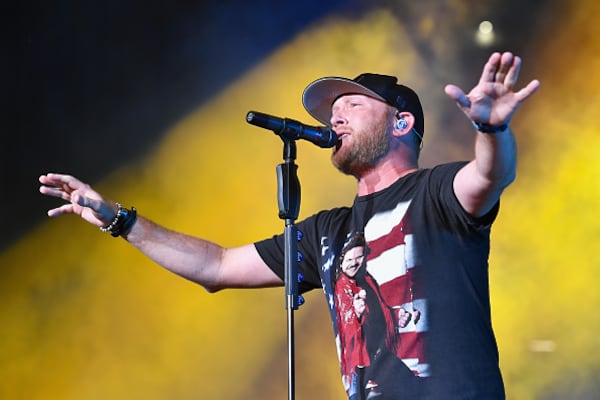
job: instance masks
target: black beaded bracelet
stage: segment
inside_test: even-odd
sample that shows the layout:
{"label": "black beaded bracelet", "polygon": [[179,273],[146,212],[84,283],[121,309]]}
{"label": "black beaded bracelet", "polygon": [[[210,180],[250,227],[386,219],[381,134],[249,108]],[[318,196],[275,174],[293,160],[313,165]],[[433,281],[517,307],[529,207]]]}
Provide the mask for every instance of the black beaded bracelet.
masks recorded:
{"label": "black beaded bracelet", "polygon": [[118,208],[117,212],[113,220],[107,225],[103,227],[99,227],[102,232],[112,232],[117,225],[119,224],[122,219],[122,214],[124,209],[120,203],[116,203],[116,204]]}
{"label": "black beaded bracelet", "polygon": [[131,210],[123,207],[120,203],[117,203],[118,211],[111,223],[99,229],[103,232],[108,232],[114,237],[123,236],[129,233],[135,222],[137,218],[137,210],[133,206]]}
{"label": "black beaded bracelet", "polygon": [[484,123],[473,121],[472,122],[472,123],[476,130],[482,133],[493,134],[498,133],[504,131],[508,128],[508,124],[504,123],[500,125],[491,125]]}

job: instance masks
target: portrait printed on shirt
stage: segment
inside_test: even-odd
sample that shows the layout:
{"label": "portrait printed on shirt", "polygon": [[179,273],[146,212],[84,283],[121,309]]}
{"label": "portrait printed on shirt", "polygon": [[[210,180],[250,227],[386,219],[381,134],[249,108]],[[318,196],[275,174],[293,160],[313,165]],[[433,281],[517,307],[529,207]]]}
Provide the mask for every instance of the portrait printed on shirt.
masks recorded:
{"label": "portrait printed on shirt", "polygon": [[[366,223],[362,230],[349,232],[339,253],[328,268],[331,274],[331,285],[324,285],[325,291],[332,290],[331,304],[343,382],[350,398],[362,398],[359,394],[376,392],[390,387],[385,379],[394,379],[397,387],[398,376],[429,377],[429,369],[424,352],[425,334],[427,330],[427,315],[426,302],[415,279],[418,262],[412,233],[406,212],[411,202],[400,202],[394,209],[373,215]],[[390,368],[398,368],[398,373],[390,373]]]}

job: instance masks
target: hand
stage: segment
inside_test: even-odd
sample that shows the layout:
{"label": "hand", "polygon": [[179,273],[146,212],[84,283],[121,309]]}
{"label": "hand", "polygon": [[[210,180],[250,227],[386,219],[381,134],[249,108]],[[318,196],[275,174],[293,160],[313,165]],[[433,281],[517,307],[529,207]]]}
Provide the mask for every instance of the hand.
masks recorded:
{"label": "hand", "polygon": [[522,59],[509,52],[502,53],[494,52],[485,65],[480,79],[477,85],[466,95],[463,90],[456,86],[450,84],[445,87],[445,92],[450,98],[454,99],[461,110],[473,121],[484,123],[494,126],[508,124],[521,103],[535,92],[540,86],[539,81],[533,80],[524,88],[516,92],[514,90],[519,74]]}
{"label": "hand", "polygon": [[408,324],[412,318],[412,314],[401,307],[398,311],[398,324],[400,328],[405,328]]}
{"label": "hand", "polygon": [[353,305],[355,312],[355,313],[359,319],[361,318],[366,309],[366,291],[364,290],[360,290],[359,292],[354,295],[353,301]]}
{"label": "hand", "polygon": [[66,214],[74,214],[78,215],[85,220],[100,227],[108,225],[114,218],[118,210],[116,203],[106,200],[89,186],[72,176],[62,174],[51,173],[40,176],[39,180],[42,185],[39,189],[40,193],[45,195],[62,199],[68,202],[68,203],[48,211],[48,216],[55,217]]}
{"label": "hand", "polygon": [[415,309],[413,309],[413,314],[412,312],[413,318],[414,325],[415,324],[417,324],[421,317],[421,312],[419,310]]}

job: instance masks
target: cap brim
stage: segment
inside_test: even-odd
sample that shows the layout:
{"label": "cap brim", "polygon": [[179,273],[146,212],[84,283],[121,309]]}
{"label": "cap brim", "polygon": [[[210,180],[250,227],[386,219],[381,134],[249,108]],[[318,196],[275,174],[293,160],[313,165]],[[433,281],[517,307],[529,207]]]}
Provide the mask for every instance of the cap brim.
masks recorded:
{"label": "cap brim", "polygon": [[375,98],[385,102],[385,99],[373,91],[347,78],[335,77],[325,77],[317,80],[309,84],[303,92],[302,101],[305,108],[309,114],[322,123],[326,125],[330,125],[331,113],[331,108],[334,101],[342,95],[351,94],[361,94]]}

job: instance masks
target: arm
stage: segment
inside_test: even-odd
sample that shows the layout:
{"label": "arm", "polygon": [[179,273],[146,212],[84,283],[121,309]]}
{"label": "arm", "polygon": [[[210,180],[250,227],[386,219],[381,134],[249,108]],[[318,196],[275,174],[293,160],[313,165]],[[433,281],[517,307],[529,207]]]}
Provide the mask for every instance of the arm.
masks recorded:
{"label": "arm", "polygon": [[[176,232],[162,227],[139,215],[136,222],[124,238],[151,259],[168,270],[201,285],[210,292],[226,288],[270,287],[282,285],[281,279],[276,276],[264,262],[252,244],[234,248],[225,248],[206,240]],[[40,192],[46,195],[63,199],[68,203],[48,211],[49,217],[56,217],[65,214],[76,214],[88,222],[99,227],[105,226],[113,220],[117,211],[117,204],[106,199],[86,184],[71,176],[54,173],[40,176]]]}
{"label": "arm", "polygon": [[515,178],[517,154],[515,140],[509,124],[512,117],[522,102],[535,92],[539,87],[539,81],[535,80],[519,91],[515,92],[514,87],[518,78],[521,63],[521,59],[508,52],[503,54],[493,53],[484,67],[481,77],[477,85],[467,94],[454,85],[447,85],[445,89],[446,94],[457,102],[459,107],[471,121],[501,128],[496,133],[485,133],[478,130],[476,134],[474,159],[458,172],[454,181],[454,191],[459,201],[465,210],[475,216],[481,216],[488,212],[499,199],[502,192]]}

